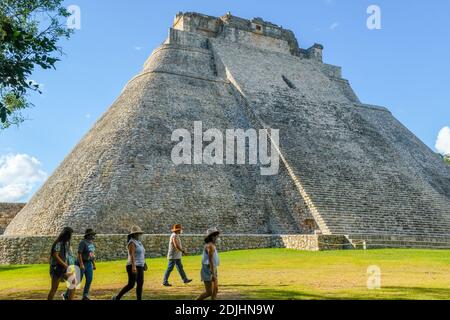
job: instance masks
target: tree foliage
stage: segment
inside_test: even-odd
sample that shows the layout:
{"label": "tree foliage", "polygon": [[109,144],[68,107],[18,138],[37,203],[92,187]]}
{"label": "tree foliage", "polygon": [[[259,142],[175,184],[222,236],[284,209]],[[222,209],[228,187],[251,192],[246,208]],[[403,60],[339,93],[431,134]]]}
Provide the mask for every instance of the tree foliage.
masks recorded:
{"label": "tree foliage", "polygon": [[448,164],[450,164],[450,154],[449,154],[445,156],[444,157],[444,161]]}
{"label": "tree foliage", "polygon": [[58,45],[58,41],[62,38],[69,38],[73,30],[67,29],[66,20],[71,14],[62,5],[63,0],[0,0],[0,128],[6,128],[13,124],[18,124],[24,120],[20,111],[33,105],[27,99],[27,93],[34,91],[40,93],[39,85],[34,82],[30,78],[36,66],[46,69],[55,68],[55,64],[62,53],[61,49]]}

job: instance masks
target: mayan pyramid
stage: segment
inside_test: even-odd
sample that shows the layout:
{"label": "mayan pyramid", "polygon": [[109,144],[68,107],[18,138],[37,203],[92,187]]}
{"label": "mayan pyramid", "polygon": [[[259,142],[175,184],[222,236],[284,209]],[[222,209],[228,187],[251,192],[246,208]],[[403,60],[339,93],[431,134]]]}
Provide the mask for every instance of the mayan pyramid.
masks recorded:
{"label": "mayan pyramid", "polygon": [[[5,230],[8,236],[53,235],[63,226],[70,225],[79,233],[89,226],[104,234],[127,233],[131,224],[138,224],[149,234],[167,233],[172,223],[183,223],[186,233],[203,233],[209,226],[217,226],[226,234],[307,234],[320,231],[324,234],[400,235],[450,237],[450,170],[437,155],[409,131],[385,108],[361,103],[349,84],[341,75],[341,68],[322,62],[322,46],[317,44],[307,49],[301,49],[293,32],[258,18],[247,20],[228,14],[220,18],[194,13],[180,13],[176,17],[167,39],[147,60],[141,73],[130,80],[116,101],[65,159],[50,178]],[[276,128],[280,130],[280,170],[278,175],[262,176],[257,165],[175,165],[171,159],[172,148],[171,133],[178,128],[193,128],[194,121],[202,121],[205,128]]]}

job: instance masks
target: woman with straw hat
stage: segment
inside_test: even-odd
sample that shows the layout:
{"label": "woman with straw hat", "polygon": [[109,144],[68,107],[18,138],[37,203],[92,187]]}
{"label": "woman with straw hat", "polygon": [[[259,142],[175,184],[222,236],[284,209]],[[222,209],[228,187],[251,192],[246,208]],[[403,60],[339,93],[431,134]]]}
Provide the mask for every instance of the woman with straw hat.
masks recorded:
{"label": "woman with straw hat", "polygon": [[185,285],[193,281],[187,277],[185,273],[181,259],[183,254],[187,254],[187,251],[183,248],[181,244],[180,235],[183,230],[181,224],[175,224],[172,228],[172,235],[170,236],[168,253],[167,256],[168,262],[168,266],[166,271],[164,275],[163,285],[170,288],[169,279],[170,275],[176,265],[176,267]]}
{"label": "woman with straw hat", "polygon": [[204,283],[205,287],[205,292],[199,296],[198,300],[204,300],[209,297],[211,297],[211,300],[216,300],[218,292],[218,277],[217,268],[220,262],[216,245],[217,240],[220,234],[219,230],[216,228],[212,228],[207,231],[205,240],[205,244],[203,252],[202,259],[201,279]]}
{"label": "woman with straw hat", "polygon": [[126,268],[128,276],[128,284],[121,290],[117,296],[113,297],[113,300],[120,300],[125,294],[131,290],[136,286],[136,292],[137,300],[142,300],[142,295],[144,280],[144,271],[146,271],[147,267],[145,260],[145,249],[141,241],[140,242],[143,232],[139,226],[133,226],[128,237],[128,243],[127,247],[128,255],[128,259]]}

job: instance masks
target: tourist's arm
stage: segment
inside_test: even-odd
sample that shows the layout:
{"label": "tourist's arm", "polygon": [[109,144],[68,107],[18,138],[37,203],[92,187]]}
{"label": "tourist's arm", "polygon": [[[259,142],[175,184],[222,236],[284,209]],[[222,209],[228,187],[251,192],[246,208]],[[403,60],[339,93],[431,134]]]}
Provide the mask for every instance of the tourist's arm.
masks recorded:
{"label": "tourist's arm", "polygon": [[60,256],[60,255],[58,251],[55,251],[53,254],[54,259],[58,262],[57,263],[64,267],[66,270],[69,267],[62,259]]}
{"label": "tourist's arm", "polygon": [[78,260],[80,269],[84,270],[85,268],[83,261],[82,254],[83,253],[78,252]]}
{"label": "tourist's arm", "polygon": [[130,243],[128,247],[129,252],[131,260],[132,271],[133,273],[137,273],[137,271],[135,259],[135,253],[136,247],[134,243]]}
{"label": "tourist's arm", "polygon": [[77,256],[79,264],[80,269],[82,270],[86,269],[85,268],[82,255],[83,253],[86,249],[86,245],[84,241],[81,241],[78,246],[78,251]]}
{"label": "tourist's arm", "polygon": [[215,273],[214,272],[215,268],[214,263],[214,255],[215,249],[213,245],[208,245],[207,249],[208,253],[209,263],[211,273],[213,278],[212,280],[214,281],[215,277]]}
{"label": "tourist's arm", "polygon": [[178,237],[173,237],[172,240],[172,242],[175,248],[180,251],[184,253],[185,253],[185,251],[181,246],[177,238]]}

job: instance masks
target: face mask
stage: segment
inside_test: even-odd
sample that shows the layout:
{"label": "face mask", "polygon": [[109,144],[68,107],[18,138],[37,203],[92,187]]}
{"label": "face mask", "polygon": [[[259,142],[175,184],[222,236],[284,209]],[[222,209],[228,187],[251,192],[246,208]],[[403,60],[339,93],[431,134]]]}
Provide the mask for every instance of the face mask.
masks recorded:
{"label": "face mask", "polygon": [[180,234],[183,234],[183,230],[182,231],[181,229]]}

